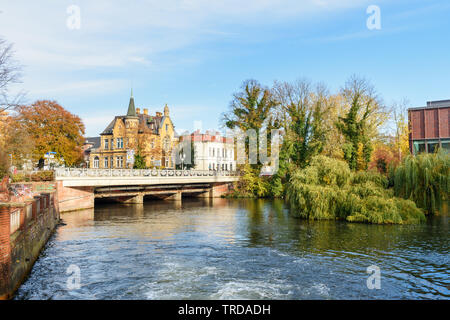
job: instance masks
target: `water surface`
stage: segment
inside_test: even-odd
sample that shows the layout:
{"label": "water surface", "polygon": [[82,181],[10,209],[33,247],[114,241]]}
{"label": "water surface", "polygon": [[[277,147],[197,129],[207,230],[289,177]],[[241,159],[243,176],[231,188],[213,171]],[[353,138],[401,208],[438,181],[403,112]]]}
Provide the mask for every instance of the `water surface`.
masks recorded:
{"label": "water surface", "polygon": [[[448,216],[438,217],[418,226],[382,226],[330,221],[311,222],[293,218],[281,201],[212,199],[200,200],[183,199],[183,202],[155,201],[139,205],[97,204],[95,209],[64,214],[62,218],[66,225],[59,227],[36,262],[28,279],[18,290],[15,299],[450,299],[449,237]],[[377,265],[381,271],[381,290],[367,288],[367,267]],[[68,289],[67,280],[74,275],[66,272],[71,264],[80,269],[80,289]]]}

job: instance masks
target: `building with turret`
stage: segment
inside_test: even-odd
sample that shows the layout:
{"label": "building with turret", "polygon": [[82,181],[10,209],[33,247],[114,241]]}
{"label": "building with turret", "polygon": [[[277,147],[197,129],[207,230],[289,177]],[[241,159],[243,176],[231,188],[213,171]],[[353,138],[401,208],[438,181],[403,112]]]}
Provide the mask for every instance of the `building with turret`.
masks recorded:
{"label": "building with turret", "polygon": [[133,93],[131,93],[127,114],[123,116],[116,116],[100,135],[100,147],[91,150],[89,157],[89,168],[132,168],[135,158],[139,155],[145,158],[145,164],[147,168],[156,167],[173,168],[172,150],[177,142],[175,134],[174,126],[170,117],[169,108],[166,104],[163,113],[157,112],[153,115],[148,114],[148,109],[144,108],[142,114],[140,108],[135,107]]}

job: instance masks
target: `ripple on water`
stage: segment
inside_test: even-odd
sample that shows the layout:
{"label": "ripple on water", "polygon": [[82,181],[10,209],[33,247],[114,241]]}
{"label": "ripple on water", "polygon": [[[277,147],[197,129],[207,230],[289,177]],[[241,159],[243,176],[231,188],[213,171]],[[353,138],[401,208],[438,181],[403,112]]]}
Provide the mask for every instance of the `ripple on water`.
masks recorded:
{"label": "ripple on water", "polygon": [[292,293],[291,286],[283,283],[272,283],[261,280],[242,280],[240,281],[231,281],[224,284],[222,286],[218,291],[210,296],[211,299],[237,300],[258,299],[288,299]]}

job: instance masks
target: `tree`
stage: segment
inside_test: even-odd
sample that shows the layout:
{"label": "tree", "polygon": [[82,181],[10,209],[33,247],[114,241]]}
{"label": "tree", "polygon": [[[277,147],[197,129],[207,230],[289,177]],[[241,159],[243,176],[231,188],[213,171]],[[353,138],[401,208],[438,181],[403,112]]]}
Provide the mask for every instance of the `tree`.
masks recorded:
{"label": "tree", "polygon": [[328,91],[324,85],[318,84],[315,91],[311,90],[312,86],[310,82],[306,80],[299,80],[293,83],[283,83],[275,82],[274,89],[275,95],[279,104],[280,112],[282,116],[281,122],[284,128],[285,134],[285,138],[282,146],[290,159],[297,165],[301,167],[306,167],[312,157],[322,152],[326,138],[323,123],[323,116],[328,110]]}
{"label": "tree", "polygon": [[304,168],[308,165],[311,158],[319,154],[323,151],[326,140],[326,128],[324,125],[324,115],[328,112],[329,106],[329,92],[323,84],[318,84],[314,91],[311,82],[304,80],[298,80],[292,83],[284,82],[275,82],[273,89],[278,104],[277,111],[277,115],[284,130],[284,135],[279,157],[279,168],[276,174],[272,177],[271,192],[276,197],[280,197],[284,195],[285,187],[289,180],[293,171],[297,168]]}
{"label": "tree", "polygon": [[8,116],[4,122],[3,135],[1,131],[0,133],[4,138],[3,146],[0,141],[0,146],[8,156],[8,160],[10,164],[21,168],[25,160],[31,160],[34,146],[34,140],[30,138],[27,129],[19,123],[16,122],[14,117]]}
{"label": "tree", "polygon": [[342,147],[342,145],[346,142],[342,134],[336,126],[336,119],[342,116],[346,113],[343,96],[340,94],[333,94],[328,97],[327,102],[327,111],[323,115],[322,124],[324,129],[326,133],[326,139],[322,153],[322,154],[332,158],[343,160],[344,158]]}
{"label": "tree", "polygon": [[[230,104],[230,110],[222,115],[222,122],[228,129],[239,129],[244,133],[250,130],[254,130],[256,134],[256,150],[259,150],[261,134],[266,134],[273,128],[278,127],[272,113],[276,103],[271,91],[267,87],[263,87],[257,80],[247,80],[243,82],[240,92],[233,94],[233,98]],[[260,168],[261,164],[252,164],[252,168]],[[247,155],[249,152],[248,139],[247,137],[246,147]]]}
{"label": "tree", "polygon": [[134,162],[133,167],[135,169],[145,169],[147,168],[146,161],[146,157],[143,152],[143,151],[146,147],[145,135],[143,134],[138,134],[138,136],[136,142],[136,154],[134,158]]}
{"label": "tree", "polygon": [[23,96],[23,92],[13,96],[11,95],[10,90],[11,85],[20,82],[21,74],[21,66],[13,59],[13,45],[0,38],[0,150],[3,152],[0,152],[0,179],[6,174],[8,166],[12,163],[7,149],[6,151],[7,141],[7,133],[10,132],[9,127],[10,118],[6,110],[15,108]]}
{"label": "tree", "polygon": [[342,147],[344,158],[348,163],[351,170],[365,170],[370,162],[373,149],[372,140],[378,133],[378,128],[386,119],[386,113],[372,85],[365,79],[352,76],[342,90],[342,94],[349,108],[347,114],[343,116],[336,122],[336,126],[345,138],[345,142]]}
{"label": "tree", "polygon": [[21,92],[13,96],[10,91],[12,85],[20,82],[21,76],[21,67],[14,58],[13,44],[7,43],[4,39],[0,38],[0,115],[7,110],[17,107],[24,94]]}
{"label": "tree", "polygon": [[133,168],[136,169],[145,169],[146,167],[146,161],[145,159],[146,157],[138,153],[135,157],[134,162]]}
{"label": "tree", "polygon": [[407,199],[413,200],[417,206],[427,211],[427,213],[432,214],[439,212],[445,204],[448,204],[450,191],[450,155],[442,150],[440,150],[436,153],[432,154],[420,154],[416,156],[410,155],[404,158],[401,164],[389,172],[391,184],[393,184],[395,195]]}
{"label": "tree", "polygon": [[29,138],[34,144],[32,156],[34,160],[42,160],[45,154],[51,151],[56,152],[56,158],[63,161],[68,166],[78,165],[82,160],[82,151],[81,146],[83,145],[85,128],[80,118],[66,110],[55,101],[39,100],[29,106],[18,106],[17,113],[14,118],[14,124],[17,128],[26,132]]}
{"label": "tree", "polygon": [[408,120],[406,115],[408,102],[406,99],[403,99],[400,103],[395,102],[392,109],[392,114],[395,126],[395,140],[394,144],[396,156],[400,162],[402,159],[410,153],[409,144],[409,131]]}

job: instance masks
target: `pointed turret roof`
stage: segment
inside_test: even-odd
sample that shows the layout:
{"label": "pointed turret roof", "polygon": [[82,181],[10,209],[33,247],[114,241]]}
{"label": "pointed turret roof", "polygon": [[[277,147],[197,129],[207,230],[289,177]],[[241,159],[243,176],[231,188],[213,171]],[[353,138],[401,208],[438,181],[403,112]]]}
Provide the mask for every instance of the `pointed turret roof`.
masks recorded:
{"label": "pointed turret roof", "polygon": [[131,88],[131,94],[128,110],[127,112],[127,116],[134,116],[135,118],[136,114],[135,105],[134,103],[133,92]]}

